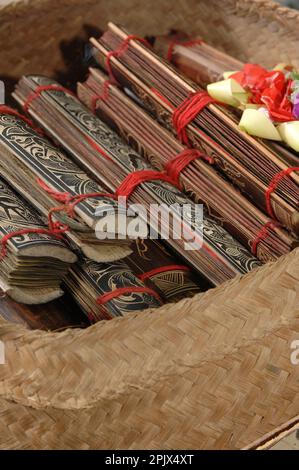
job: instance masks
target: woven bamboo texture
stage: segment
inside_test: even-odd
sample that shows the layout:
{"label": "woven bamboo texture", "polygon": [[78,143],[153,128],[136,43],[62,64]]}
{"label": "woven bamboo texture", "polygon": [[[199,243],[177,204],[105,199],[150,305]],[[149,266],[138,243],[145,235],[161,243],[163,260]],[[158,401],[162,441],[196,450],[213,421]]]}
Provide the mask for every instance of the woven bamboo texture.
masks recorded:
{"label": "woven bamboo texture", "polygon": [[2,8],[0,3],[1,24],[0,33],[1,55],[0,74],[15,79],[26,73],[37,73],[53,75],[54,71],[67,67],[61,50],[65,52],[66,44],[60,48],[61,41],[68,43],[79,34],[87,39],[86,26],[91,25],[104,30],[108,21],[114,21],[122,24],[137,34],[165,34],[171,27],[184,30],[192,35],[200,34],[207,42],[227,51],[244,62],[253,61],[270,67],[279,62],[293,62],[299,66],[298,46],[299,42],[299,12],[282,7],[278,4],[265,0],[208,0],[175,0],[177,1],[161,0],[154,3],[147,0],[25,0]]}
{"label": "woven bamboo texture", "polygon": [[[32,331],[1,321],[0,338],[5,343],[6,365],[0,365],[0,448],[28,449],[151,448],[199,448],[236,449],[261,444],[275,433],[299,422],[298,380],[299,367],[291,364],[291,342],[299,339],[299,249],[274,264],[267,265],[242,278],[238,278],[206,293],[159,309],[100,323],[85,330],[69,330],[59,333]],[[74,58],[70,49],[66,62],[65,51],[79,33],[83,39],[91,26],[104,29],[108,20],[121,23],[137,34],[165,33],[170,28],[180,28],[192,34],[198,33],[208,41],[245,61],[249,60],[268,65],[292,59],[298,64],[299,14],[267,1],[244,1],[160,0],[154,5],[146,0],[84,0],[31,0],[0,8],[0,39],[1,49],[0,76],[11,84],[24,73],[41,73],[53,76],[65,69]]]}

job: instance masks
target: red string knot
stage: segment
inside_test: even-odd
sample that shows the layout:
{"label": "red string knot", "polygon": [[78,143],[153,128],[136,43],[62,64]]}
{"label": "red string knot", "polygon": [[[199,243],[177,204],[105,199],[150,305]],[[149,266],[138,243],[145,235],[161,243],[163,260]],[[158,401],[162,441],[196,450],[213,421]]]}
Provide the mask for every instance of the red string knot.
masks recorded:
{"label": "red string knot", "polygon": [[288,176],[293,172],[295,172],[299,171],[299,167],[290,167],[286,169],[274,175],[274,176],[270,182],[266,191],[265,196],[266,208],[268,215],[274,219],[277,219],[276,218],[271,202],[271,197],[272,193],[276,190],[278,185],[282,179]]}
{"label": "red string knot", "polygon": [[255,239],[253,240],[251,248],[252,253],[255,257],[257,255],[257,251],[258,245],[270,235],[270,233],[269,229],[270,229],[274,230],[275,228],[280,226],[281,225],[277,222],[273,220],[271,220],[264,224],[260,231],[257,234]]}
{"label": "red string knot", "polygon": [[184,151],[177,155],[167,163],[165,170],[172,180],[175,182],[176,186],[180,187],[180,177],[181,173],[191,162],[200,158],[210,164],[215,163],[212,157],[208,156],[196,149],[185,149]]}
{"label": "red string knot", "polygon": [[203,109],[208,105],[217,102],[205,91],[199,91],[190,94],[175,110],[172,117],[173,126],[176,132],[177,136],[182,143],[189,146],[189,139],[186,128]]}

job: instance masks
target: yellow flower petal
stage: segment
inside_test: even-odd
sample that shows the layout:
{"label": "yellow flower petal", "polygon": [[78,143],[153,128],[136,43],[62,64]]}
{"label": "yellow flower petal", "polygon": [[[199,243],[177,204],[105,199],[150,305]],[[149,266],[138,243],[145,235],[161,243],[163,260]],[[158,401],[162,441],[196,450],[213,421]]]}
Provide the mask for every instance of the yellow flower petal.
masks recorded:
{"label": "yellow flower petal", "polygon": [[292,122],[287,122],[283,123],[278,126],[278,130],[283,141],[296,151],[298,152],[299,150],[299,121],[290,121]]}
{"label": "yellow flower petal", "polygon": [[238,82],[232,79],[227,79],[213,83],[212,83],[207,86],[207,90],[210,96],[211,96],[218,101],[232,106],[237,107],[242,103],[247,102],[248,98],[248,94],[243,87],[238,84]]}
{"label": "yellow flower petal", "polygon": [[242,115],[239,125],[240,128],[245,131],[249,134],[258,137],[279,141],[282,140],[279,133],[270,119],[262,112],[258,110],[254,109],[245,109]]}

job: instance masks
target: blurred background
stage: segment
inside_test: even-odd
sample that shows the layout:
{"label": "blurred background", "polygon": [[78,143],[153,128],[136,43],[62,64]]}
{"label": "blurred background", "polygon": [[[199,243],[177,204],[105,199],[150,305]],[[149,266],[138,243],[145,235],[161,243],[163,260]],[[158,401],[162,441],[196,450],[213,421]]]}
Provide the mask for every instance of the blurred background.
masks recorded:
{"label": "blurred background", "polygon": [[[286,6],[298,9],[299,11],[299,0],[276,0],[276,3],[279,3]],[[21,0],[0,0],[0,4],[1,6],[7,4],[5,3],[10,3],[19,1]]]}

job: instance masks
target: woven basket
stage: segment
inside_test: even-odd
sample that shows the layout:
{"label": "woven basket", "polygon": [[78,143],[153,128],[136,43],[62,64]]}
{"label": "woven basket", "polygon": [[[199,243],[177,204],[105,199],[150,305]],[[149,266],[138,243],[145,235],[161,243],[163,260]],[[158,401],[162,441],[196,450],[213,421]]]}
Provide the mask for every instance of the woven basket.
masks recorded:
{"label": "woven basket", "polygon": [[[0,366],[0,448],[28,449],[151,448],[203,448],[232,449],[269,445],[269,440],[299,423],[299,399],[298,392],[299,366],[291,363],[292,341],[299,339],[299,248],[290,254],[243,277],[238,277],[222,286],[178,303],[97,324],[85,330],[69,330],[59,333],[26,330],[22,327],[0,321],[0,336],[6,347],[6,364]],[[253,61],[268,65],[294,59],[298,64],[299,14],[268,1],[240,1],[160,0],[154,3],[147,0],[34,0],[10,4],[2,9],[0,37],[1,49],[0,74],[10,85],[23,74],[34,73],[62,76],[67,66],[64,51],[69,50],[67,61],[75,61],[74,39],[79,33],[84,40],[91,27],[104,29],[108,19],[121,23],[136,34],[166,33],[170,28],[180,28],[192,34],[198,33],[209,42],[229,52],[244,61]]]}

